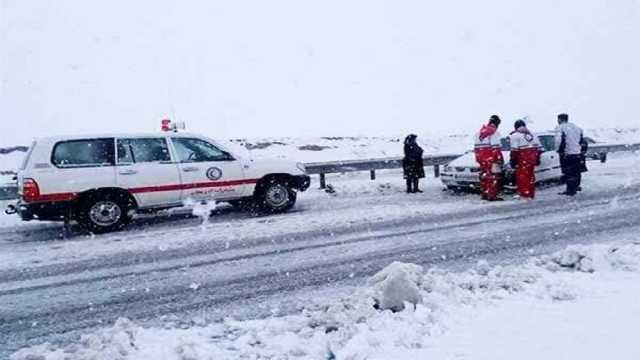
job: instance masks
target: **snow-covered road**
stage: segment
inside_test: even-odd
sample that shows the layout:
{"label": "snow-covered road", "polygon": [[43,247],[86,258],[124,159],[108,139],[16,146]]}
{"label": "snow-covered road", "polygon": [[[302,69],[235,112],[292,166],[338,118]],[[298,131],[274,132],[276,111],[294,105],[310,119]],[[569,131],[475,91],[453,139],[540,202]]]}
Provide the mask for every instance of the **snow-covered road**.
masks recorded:
{"label": "snow-covered road", "polygon": [[24,346],[49,341],[66,341],[85,330],[110,324],[121,316],[144,322],[155,322],[163,316],[187,322],[197,316],[210,320],[231,315],[244,318],[291,312],[308,296],[340,294],[395,260],[425,265],[439,264],[455,268],[484,257],[508,263],[531,255],[557,250],[569,244],[625,239],[640,231],[640,163],[638,155],[628,154],[614,157],[608,164],[591,164],[592,170],[585,181],[585,192],[575,199],[560,198],[555,187],[543,190],[535,202],[513,200],[490,204],[483,203],[471,194],[456,196],[441,191],[441,186],[431,179],[423,195],[402,194],[402,181],[396,172],[384,173],[376,183],[349,176],[332,178],[338,194],[330,195],[317,190],[301,196],[296,212],[272,217],[255,217],[224,207],[204,225],[200,219],[180,215],[138,220],[128,232],[92,237],[78,233],[69,239],[60,240],[60,225],[40,224],[13,225],[6,218],[0,232],[0,358]]}

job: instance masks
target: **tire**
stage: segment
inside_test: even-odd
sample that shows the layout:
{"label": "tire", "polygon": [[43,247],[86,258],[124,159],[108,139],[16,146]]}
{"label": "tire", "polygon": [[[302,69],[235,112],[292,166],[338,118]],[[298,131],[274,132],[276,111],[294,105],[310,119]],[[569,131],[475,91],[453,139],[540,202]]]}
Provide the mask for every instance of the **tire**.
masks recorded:
{"label": "tire", "polygon": [[281,213],[290,210],[295,204],[297,197],[296,191],[285,181],[277,179],[268,179],[262,184],[260,186],[255,195],[255,202],[260,212],[267,213]]}
{"label": "tire", "polygon": [[99,234],[117,231],[122,229],[129,223],[130,219],[129,211],[132,207],[129,198],[126,194],[114,192],[100,192],[87,195],[80,199],[76,211],[76,220],[91,233]]}

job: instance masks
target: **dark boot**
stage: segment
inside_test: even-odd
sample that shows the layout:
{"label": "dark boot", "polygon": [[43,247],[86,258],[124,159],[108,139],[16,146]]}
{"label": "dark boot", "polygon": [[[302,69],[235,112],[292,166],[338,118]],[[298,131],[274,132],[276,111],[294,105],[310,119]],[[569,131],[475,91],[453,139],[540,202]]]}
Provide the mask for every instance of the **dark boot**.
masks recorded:
{"label": "dark boot", "polygon": [[419,189],[419,178],[415,178],[413,181],[413,187],[414,193],[423,193],[423,191]]}
{"label": "dark boot", "polygon": [[409,193],[413,193],[413,182],[411,178],[408,178],[406,179],[407,191],[405,192]]}

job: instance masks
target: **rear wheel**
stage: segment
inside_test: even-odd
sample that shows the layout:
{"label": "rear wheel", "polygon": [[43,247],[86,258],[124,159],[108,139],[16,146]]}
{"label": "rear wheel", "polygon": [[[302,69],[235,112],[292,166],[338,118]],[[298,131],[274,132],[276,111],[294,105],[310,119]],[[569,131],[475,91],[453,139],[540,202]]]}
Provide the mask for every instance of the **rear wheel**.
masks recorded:
{"label": "rear wheel", "polygon": [[261,211],[269,213],[278,213],[290,210],[295,204],[297,197],[296,191],[291,187],[287,181],[276,179],[267,179],[260,187],[256,193],[256,203]]}
{"label": "rear wheel", "polygon": [[91,194],[80,199],[76,212],[76,218],[79,223],[92,233],[104,233],[116,231],[125,227],[130,220],[129,210],[131,206],[128,196],[124,194],[112,192],[106,192],[104,193],[97,193]]}

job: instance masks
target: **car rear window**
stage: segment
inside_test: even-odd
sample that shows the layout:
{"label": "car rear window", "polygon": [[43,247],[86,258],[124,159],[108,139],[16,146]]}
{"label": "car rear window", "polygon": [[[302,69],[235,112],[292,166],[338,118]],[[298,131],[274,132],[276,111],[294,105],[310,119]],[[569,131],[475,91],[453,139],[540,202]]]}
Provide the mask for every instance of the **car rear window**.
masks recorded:
{"label": "car rear window", "polygon": [[64,141],[57,143],[54,147],[52,157],[52,161],[54,165],[61,168],[80,167],[87,167],[110,166],[114,165],[114,138],[104,138],[102,139],[88,139]]}
{"label": "car rear window", "polygon": [[501,150],[504,151],[510,151],[511,149],[510,142],[510,138],[508,137],[506,137],[501,139]]}

